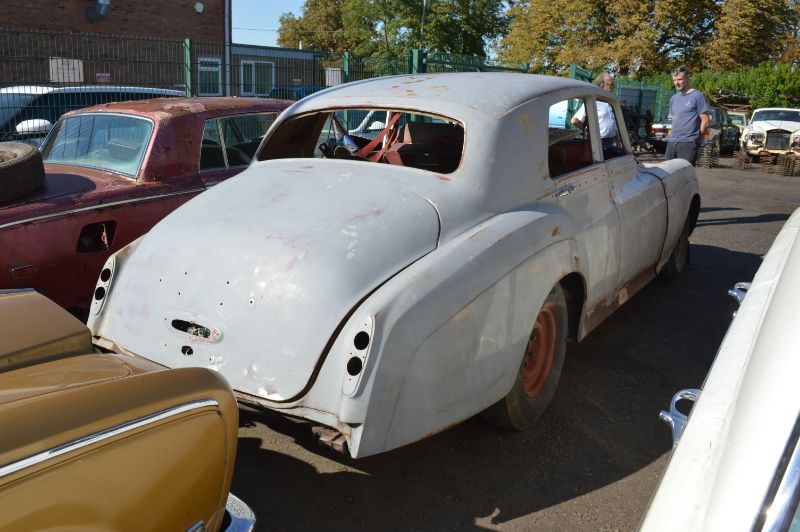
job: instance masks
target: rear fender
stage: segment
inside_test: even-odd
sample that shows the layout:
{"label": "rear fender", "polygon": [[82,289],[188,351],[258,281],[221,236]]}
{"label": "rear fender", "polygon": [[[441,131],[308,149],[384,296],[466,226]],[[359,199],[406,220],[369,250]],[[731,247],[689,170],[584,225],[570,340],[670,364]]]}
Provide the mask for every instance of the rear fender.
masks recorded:
{"label": "rear fender", "polygon": [[[500,215],[460,236],[399,274],[369,298],[354,315],[351,322],[357,323],[367,316],[374,317],[374,330],[368,359],[356,395],[342,397],[339,415],[340,422],[355,425],[350,434],[350,452],[355,457],[366,456],[401,446],[440,431],[475,414],[503,397],[511,387],[537,312],[550,290],[563,276],[576,271],[582,274],[581,265],[586,264],[585,253],[578,242],[570,237],[574,232],[568,218],[560,213],[525,211]],[[339,372],[347,361],[340,360]]]}

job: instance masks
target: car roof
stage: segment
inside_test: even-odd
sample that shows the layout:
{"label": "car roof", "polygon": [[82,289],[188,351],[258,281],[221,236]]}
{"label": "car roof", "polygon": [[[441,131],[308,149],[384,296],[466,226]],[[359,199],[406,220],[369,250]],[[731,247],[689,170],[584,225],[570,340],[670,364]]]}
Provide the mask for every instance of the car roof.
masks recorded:
{"label": "car roof", "polygon": [[329,88],[306,97],[291,108],[294,114],[325,108],[342,107],[388,107],[416,109],[446,116],[466,118],[473,116],[501,116],[530,100],[566,89],[584,89],[585,93],[609,96],[610,94],[591,84],[568,78],[518,73],[436,73],[385,77],[353,82]]}
{"label": "car roof", "polygon": [[279,111],[289,106],[292,101],[262,98],[222,97],[196,97],[190,98],[178,97],[176,98],[160,98],[104,103],[69,112],[64,117],[71,116],[78,114],[102,112],[109,113],[124,113],[163,118],[165,114],[174,117],[200,113],[207,113],[211,114],[222,111],[239,110],[243,113],[248,112],[257,112],[273,110]]}
{"label": "car roof", "polygon": [[81,85],[57,87],[28,85],[29,86],[16,86],[0,88],[0,94],[8,93],[21,94],[37,94],[60,93],[87,93],[110,92],[140,93],[151,94],[158,94],[180,96],[185,94],[181,91],[171,89],[125,86],[95,85]]}
{"label": "car roof", "polygon": [[800,111],[800,109],[794,108],[788,108],[772,107],[769,107],[765,108],[759,108],[754,110],[753,113],[760,111]]}

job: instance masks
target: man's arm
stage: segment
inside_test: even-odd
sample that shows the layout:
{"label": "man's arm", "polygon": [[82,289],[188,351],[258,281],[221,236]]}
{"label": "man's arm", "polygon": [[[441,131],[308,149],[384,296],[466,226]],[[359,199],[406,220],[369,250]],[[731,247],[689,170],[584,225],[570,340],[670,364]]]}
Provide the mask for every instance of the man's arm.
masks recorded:
{"label": "man's arm", "polygon": [[699,114],[700,120],[700,125],[699,140],[703,140],[705,133],[708,129],[710,119],[709,118],[709,114],[706,112],[704,112]]}
{"label": "man's arm", "polygon": [[571,118],[571,123],[575,126],[581,129],[583,129],[585,125],[583,120],[579,119],[576,115]]}

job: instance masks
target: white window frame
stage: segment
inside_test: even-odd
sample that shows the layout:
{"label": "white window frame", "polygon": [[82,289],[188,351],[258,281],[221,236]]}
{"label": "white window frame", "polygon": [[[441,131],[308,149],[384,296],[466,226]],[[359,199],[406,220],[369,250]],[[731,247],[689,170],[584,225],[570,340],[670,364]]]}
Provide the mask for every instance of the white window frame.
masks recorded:
{"label": "white window frame", "polygon": [[[198,73],[198,83],[197,85],[198,89],[197,94],[200,96],[221,96],[223,92],[222,77],[222,70],[221,66],[222,62],[221,58],[217,57],[197,57]],[[219,89],[217,92],[201,92],[202,84],[200,73],[203,72],[216,72],[217,76],[217,81]],[[203,63],[215,63],[216,66],[203,65]]]}
{"label": "white window frame", "polygon": [[[240,63],[240,94],[244,96],[269,96],[271,90],[275,88],[275,63],[270,61],[248,60],[242,60]],[[263,64],[270,65],[272,73],[272,84],[268,91],[264,93],[256,92],[256,64]],[[251,83],[253,90],[248,92],[244,91],[244,67],[247,65],[252,66],[252,81]]]}

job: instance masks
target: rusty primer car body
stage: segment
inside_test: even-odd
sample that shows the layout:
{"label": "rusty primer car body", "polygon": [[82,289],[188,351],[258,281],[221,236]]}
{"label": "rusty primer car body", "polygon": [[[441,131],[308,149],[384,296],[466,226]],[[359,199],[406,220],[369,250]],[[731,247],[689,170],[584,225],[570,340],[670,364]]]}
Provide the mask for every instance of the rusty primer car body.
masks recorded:
{"label": "rusty primer car body", "polygon": [[[485,409],[499,425],[523,429],[540,414],[556,390],[567,335],[580,340],[663,269],[677,275],[685,262],[689,236],[700,208],[694,169],[684,160],[643,165],[633,157],[618,103],[612,94],[586,83],[548,76],[469,73],[390,77],[346,84],[309,96],[286,110],[265,139],[254,163],[245,172],[181,207],[143,237],[110,258],[98,283],[89,321],[96,347],[112,351],[137,354],[169,367],[204,366],[223,372],[242,400],[313,421],[335,432],[322,434],[322,440],[359,458],[398,447],[445,429]],[[610,148],[600,143],[595,101],[611,104],[621,133]],[[585,130],[570,124],[568,112],[580,103],[589,107]],[[525,411],[514,410],[515,393]]]}
{"label": "rusty primer car body", "polygon": [[4,427],[0,444],[0,530],[190,530],[252,530],[255,518],[247,506],[229,493],[234,466],[238,431],[238,408],[231,389],[218,373],[200,368],[167,370],[143,359],[95,352],[86,326],[40,294],[29,290],[0,292],[0,320],[4,331],[0,354],[0,426]]}
{"label": "rusty primer car body", "polygon": [[[65,114],[55,126],[42,147],[46,173],[44,185],[32,194],[0,205],[0,289],[36,288],[67,309],[88,309],[95,281],[107,257],[143,234],[168,213],[206,189],[244,169],[250,160],[219,159],[222,163],[214,163],[213,150],[221,150],[208,143],[204,130],[227,119],[261,114],[271,121],[290,103],[277,100],[220,97],[216,98],[166,98],[102,104]],[[106,128],[113,136],[97,140],[98,133],[81,133],[102,122],[117,121]],[[84,137],[99,148],[81,158],[74,155],[81,150]],[[139,135],[130,124],[153,131]],[[249,144],[253,155],[259,139]],[[230,147],[239,157],[243,150]]]}

